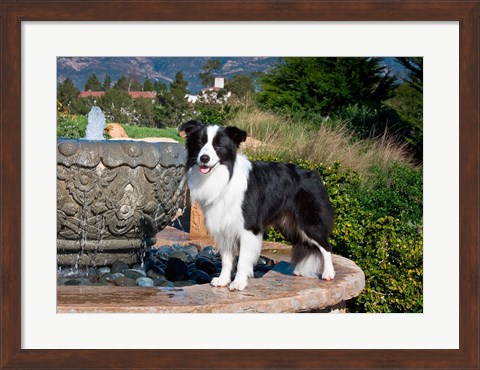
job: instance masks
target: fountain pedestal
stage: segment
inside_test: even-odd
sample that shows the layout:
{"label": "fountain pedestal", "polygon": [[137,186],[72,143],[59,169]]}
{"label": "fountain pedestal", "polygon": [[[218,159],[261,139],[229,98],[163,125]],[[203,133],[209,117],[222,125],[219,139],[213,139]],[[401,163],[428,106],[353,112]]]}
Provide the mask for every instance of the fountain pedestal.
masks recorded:
{"label": "fountain pedestal", "polygon": [[129,264],[139,262],[142,250],[146,247],[155,243],[155,235],[172,221],[177,212],[181,198],[185,191],[184,180],[184,145],[173,143],[150,143],[139,141],[98,141],[58,139],[57,145],[57,265],[82,266],[98,266],[110,264],[116,260],[121,260]]}

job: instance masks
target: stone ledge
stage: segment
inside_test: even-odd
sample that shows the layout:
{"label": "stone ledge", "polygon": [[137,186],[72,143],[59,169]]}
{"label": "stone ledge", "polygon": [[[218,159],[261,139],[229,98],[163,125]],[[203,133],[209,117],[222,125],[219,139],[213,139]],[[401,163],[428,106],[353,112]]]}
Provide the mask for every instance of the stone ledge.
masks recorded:
{"label": "stone ledge", "polygon": [[333,281],[326,281],[316,278],[308,278],[284,275],[271,271],[259,279],[250,279],[248,288],[240,292],[231,292],[226,288],[215,288],[209,285],[199,285],[177,288],[104,287],[74,286],[69,287],[57,286],[57,313],[239,313],[243,312],[262,313],[282,313],[322,311],[359,295],[365,285],[365,277],[361,269],[351,261],[343,257],[334,255],[333,260],[337,275]]}
{"label": "stone ledge", "polygon": [[[172,226],[167,226],[160,232],[156,234],[156,242],[155,247],[159,248],[163,245],[177,244],[182,245],[189,245],[193,244],[202,249],[207,246],[213,246],[218,247],[210,235],[205,235],[192,234],[178,230]],[[275,260],[275,261],[286,260],[290,261],[291,246],[277,242],[263,241],[262,248],[262,255],[268,254],[266,256]]]}

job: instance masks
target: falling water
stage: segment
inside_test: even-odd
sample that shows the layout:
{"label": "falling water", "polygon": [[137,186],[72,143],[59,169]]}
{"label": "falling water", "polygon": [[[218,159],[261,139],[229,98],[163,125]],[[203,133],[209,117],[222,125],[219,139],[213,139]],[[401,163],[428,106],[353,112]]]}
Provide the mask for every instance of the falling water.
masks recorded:
{"label": "falling water", "polygon": [[[101,109],[97,106],[93,106],[88,114],[88,126],[87,124],[85,139],[90,140],[105,140],[103,133],[106,126],[106,119]],[[80,250],[76,258],[76,262],[72,269],[71,273],[79,273],[80,269],[79,265],[87,243],[88,225],[87,219],[88,215],[88,206],[84,204],[82,210],[82,217],[80,227],[81,231],[80,242]],[[100,234],[96,245],[94,254],[96,257],[98,250],[98,245],[102,239],[104,230],[100,230]],[[104,222],[103,220],[102,228],[104,228]],[[86,194],[84,192],[84,198],[86,198]]]}
{"label": "falling water", "polygon": [[101,109],[97,106],[93,106],[91,110],[88,114],[88,124],[86,130],[86,134],[85,139],[90,140],[105,140],[105,137],[103,136],[104,130],[106,126],[106,120],[104,115]]}
{"label": "falling water", "polygon": [[[87,124],[85,139],[90,140],[105,140],[105,137],[103,135],[106,125],[106,120],[104,115],[101,109],[97,106],[93,106],[88,114],[88,126]],[[83,253],[84,246],[87,241],[87,221],[85,216],[84,222],[82,219],[82,227],[84,231],[84,235],[82,235],[83,247],[81,244],[81,249],[79,255],[79,259]],[[105,220],[102,220],[102,227],[99,231],[99,236],[95,245],[94,258],[96,258],[98,251],[98,247],[103,237],[105,224]],[[86,207],[84,204],[84,208]]]}
{"label": "falling water", "polygon": [[[87,221],[88,215],[88,207],[85,203],[84,205],[83,203],[80,230],[81,228],[80,250],[77,256],[77,259],[74,268],[76,269],[74,270],[79,270],[79,266],[80,260],[83,254],[84,254],[85,248],[87,241],[88,225]],[[86,196],[84,191],[84,200]]]}
{"label": "falling water", "polygon": [[97,236],[94,249],[94,260],[96,260],[98,255],[99,248],[104,236],[106,226],[105,225],[105,218],[97,214],[96,219],[97,220],[96,225],[100,224],[100,228],[96,230],[97,232]]}

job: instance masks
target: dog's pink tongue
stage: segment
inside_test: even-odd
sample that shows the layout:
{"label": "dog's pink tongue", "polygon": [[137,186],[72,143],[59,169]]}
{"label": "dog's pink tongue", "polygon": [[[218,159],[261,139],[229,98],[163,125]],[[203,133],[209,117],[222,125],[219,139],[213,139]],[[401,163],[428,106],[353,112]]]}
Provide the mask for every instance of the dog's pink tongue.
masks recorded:
{"label": "dog's pink tongue", "polygon": [[210,171],[210,167],[205,166],[201,166],[200,169],[201,173],[206,174]]}

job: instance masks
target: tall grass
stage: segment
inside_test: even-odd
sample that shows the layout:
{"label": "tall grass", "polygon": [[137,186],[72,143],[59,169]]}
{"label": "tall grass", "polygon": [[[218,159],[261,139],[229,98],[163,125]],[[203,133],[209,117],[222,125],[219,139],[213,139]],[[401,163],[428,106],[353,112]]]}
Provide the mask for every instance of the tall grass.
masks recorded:
{"label": "tall grass", "polygon": [[392,163],[399,162],[403,164],[413,165],[406,148],[385,135],[379,138],[364,140],[357,140],[346,125],[340,121],[325,123],[318,127],[304,122],[301,123],[270,112],[263,111],[255,108],[249,108],[242,110],[227,123],[246,130],[249,137],[261,141],[248,141],[244,149],[247,154],[274,156],[282,160],[288,161],[300,158],[316,163],[329,165],[338,160],[344,168],[351,168],[366,176],[372,167],[387,169]]}

